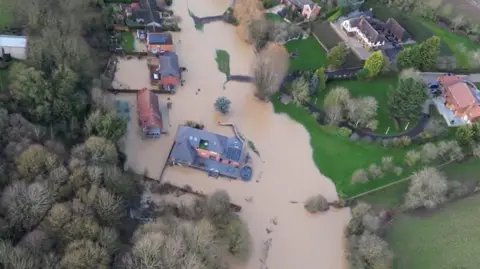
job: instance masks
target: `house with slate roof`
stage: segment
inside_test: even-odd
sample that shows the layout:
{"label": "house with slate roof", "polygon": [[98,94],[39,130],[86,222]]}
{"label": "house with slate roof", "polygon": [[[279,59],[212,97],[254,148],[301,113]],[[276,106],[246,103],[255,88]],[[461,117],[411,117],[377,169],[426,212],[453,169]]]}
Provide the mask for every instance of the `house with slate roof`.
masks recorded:
{"label": "house with slate roof", "polygon": [[341,25],[344,31],[350,36],[354,36],[358,38],[363,44],[372,49],[380,48],[384,45],[386,40],[385,36],[377,31],[370,23],[365,17],[358,17],[343,21]]}
{"label": "house with slate roof", "polygon": [[152,32],[148,32],[147,35],[147,46],[148,50],[155,54],[167,51],[171,52],[172,50],[173,52],[173,41],[172,34],[167,32],[161,33]]}
{"label": "house with slate roof", "polygon": [[173,91],[180,83],[181,77],[179,62],[177,54],[173,52],[167,51],[158,55],[158,60],[159,64],[158,67],[152,66],[150,72],[151,79],[151,84],[161,86],[165,90],[169,91]]}
{"label": "house with slate roof", "polygon": [[143,25],[146,27],[160,28],[162,24],[161,14],[158,9],[159,9],[156,0],[140,0],[139,3],[132,3],[124,7],[124,11],[127,16],[127,26],[134,26]]}
{"label": "house with slate roof", "polygon": [[247,148],[243,141],[234,136],[229,137],[182,125],[178,127],[175,141],[169,156],[169,160],[171,164],[182,166],[188,166],[206,171],[213,176],[224,176],[232,178],[244,177],[242,171],[251,168],[244,165],[247,161]]}
{"label": "house with slate roof", "polygon": [[411,39],[411,37],[407,31],[393,18],[389,18],[385,23],[383,31],[387,38],[392,40],[396,42],[397,43],[404,43],[409,40]]}

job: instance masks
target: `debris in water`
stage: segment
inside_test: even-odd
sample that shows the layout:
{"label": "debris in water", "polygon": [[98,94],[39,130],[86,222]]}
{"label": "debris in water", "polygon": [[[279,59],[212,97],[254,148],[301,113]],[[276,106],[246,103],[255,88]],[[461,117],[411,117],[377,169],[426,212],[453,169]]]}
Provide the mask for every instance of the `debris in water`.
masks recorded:
{"label": "debris in water", "polygon": [[273,232],[273,230],[269,228],[266,228],[266,229],[267,234],[271,234],[269,233]]}
{"label": "debris in water", "polygon": [[277,217],[273,217],[275,218],[271,219],[271,223],[275,225],[278,225],[278,222]]}

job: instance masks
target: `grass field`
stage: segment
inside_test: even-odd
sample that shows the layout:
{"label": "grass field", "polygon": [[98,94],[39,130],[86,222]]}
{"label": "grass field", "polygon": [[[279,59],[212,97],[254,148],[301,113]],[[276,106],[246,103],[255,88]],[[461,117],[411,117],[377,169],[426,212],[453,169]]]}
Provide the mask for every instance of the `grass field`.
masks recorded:
{"label": "grass field", "polygon": [[445,207],[425,214],[405,215],[398,216],[387,233],[387,240],[395,253],[396,259],[395,269],[424,269],[428,268],[443,269],[454,269],[458,268],[471,269],[478,268],[480,263],[480,257],[478,254],[478,243],[480,239],[480,229],[478,223],[480,223],[480,195],[453,202],[444,206]]}
{"label": "grass field", "polygon": [[326,52],[317,41],[314,37],[311,36],[306,39],[302,40],[292,40],[285,44],[285,46],[289,53],[294,52],[298,54],[296,58],[291,58],[290,63],[290,71],[301,70],[310,70],[317,69],[321,67],[326,67]]}
{"label": "grass field", "polygon": [[[399,132],[404,131],[404,125],[397,129],[393,116],[391,114],[387,105],[388,96],[388,92],[396,87],[398,81],[396,77],[391,77],[387,78],[381,78],[371,81],[346,80],[344,81],[334,81],[327,83],[327,91],[318,92],[316,106],[322,108],[324,99],[329,90],[340,86],[348,89],[353,97],[373,96],[378,102],[377,119],[379,123],[376,133],[383,134],[389,129],[388,134],[393,134]],[[414,125],[414,123],[410,123],[410,127]]]}
{"label": "grass field", "polygon": [[8,68],[6,69],[0,69],[0,92],[7,91],[8,83],[8,79],[7,81],[8,75]]}
{"label": "grass field", "polygon": [[399,149],[385,148],[377,144],[370,144],[363,142],[358,142],[352,141],[345,137],[339,136],[337,128],[333,128],[326,126],[320,126],[308,112],[303,108],[290,104],[284,105],[276,98],[272,98],[272,102],[276,113],[285,113],[293,119],[303,125],[310,134],[310,142],[313,152],[313,159],[321,173],[332,179],[336,186],[338,193],[347,197],[358,194],[363,192],[395,181],[402,177],[391,174],[386,174],[384,178],[371,181],[364,184],[350,184],[352,173],[359,168],[367,168],[370,164],[375,163],[379,164],[383,156],[393,156],[395,162],[399,165],[403,165],[405,149]]}

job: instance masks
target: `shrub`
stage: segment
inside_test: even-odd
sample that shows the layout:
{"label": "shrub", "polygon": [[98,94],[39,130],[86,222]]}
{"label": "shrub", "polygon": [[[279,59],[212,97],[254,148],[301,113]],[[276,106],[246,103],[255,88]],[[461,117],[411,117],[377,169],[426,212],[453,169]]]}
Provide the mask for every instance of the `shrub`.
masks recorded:
{"label": "shrub", "polygon": [[359,183],[364,183],[368,181],[368,173],[363,169],[359,169],[355,171],[352,176],[351,181],[352,184]]}
{"label": "shrub", "polygon": [[400,167],[396,166],[395,168],[394,166],[393,172],[398,176],[399,176],[403,173],[403,169]]}
{"label": "shrub", "polygon": [[381,161],[382,165],[382,169],[385,171],[389,171],[392,170],[393,166],[394,166],[393,161],[393,157],[391,156],[384,156]]}
{"label": "shrub", "polygon": [[204,124],[200,122],[190,121],[186,121],[185,125],[189,127],[201,130],[205,129],[204,128]]}
{"label": "shrub", "polygon": [[228,113],[230,109],[231,101],[225,97],[218,97],[214,105],[217,111],[223,114],[227,114]]}
{"label": "shrub", "polygon": [[358,80],[364,80],[368,78],[369,77],[369,73],[368,70],[364,69],[362,69],[355,74],[355,75]]}
{"label": "shrub", "polygon": [[335,208],[343,208],[347,205],[346,204],[345,200],[341,199],[337,200],[336,200],[331,203],[331,206]]}
{"label": "shrub", "polygon": [[350,140],[355,141],[359,140],[360,137],[359,136],[357,133],[353,133],[350,137]]}
{"label": "shrub", "polygon": [[458,142],[462,145],[466,145],[472,142],[472,141],[474,137],[474,132],[473,128],[467,125],[463,125],[459,127],[456,132],[456,138]]}
{"label": "shrub", "polygon": [[234,220],[229,224],[225,233],[226,238],[228,243],[228,249],[231,254],[237,257],[244,259],[248,256],[250,247],[250,243],[248,229],[245,224],[245,223],[240,220]]}
{"label": "shrub", "polygon": [[352,213],[353,218],[356,218],[364,216],[364,215],[372,209],[371,205],[368,204],[363,202],[359,202],[358,204],[353,207],[351,211]]}
{"label": "shrub", "polygon": [[46,167],[45,166],[47,159],[47,152],[45,148],[40,145],[36,144],[29,147],[20,155],[16,161],[17,169],[21,176],[22,176],[30,181],[32,181],[36,176],[45,172]]}
{"label": "shrub", "polygon": [[[374,264],[380,261],[386,260],[390,264],[392,263],[393,257],[391,250],[389,248],[388,243],[378,236],[372,233],[365,231],[360,237],[358,241],[358,250],[360,254],[369,264]],[[371,268],[377,268],[376,266]],[[388,266],[383,268],[389,268]]]}
{"label": "shrub", "polygon": [[375,179],[383,177],[383,173],[381,169],[378,165],[374,164],[371,164],[368,169],[370,176],[371,179]]}
{"label": "shrub", "polygon": [[383,139],[382,141],[382,145],[385,147],[390,147],[394,144],[392,139]]}
{"label": "shrub", "polygon": [[304,206],[305,209],[310,213],[324,212],[328,210],[329,208],[329,204],[325,197],[319,194],[309,198],[306,202]]}
{"label": "shrub", "polygon": [[411,150],[407,152],[405,156],[405,163],[410,167],[412,167],[416,165],[420,159],[421,158],[421,154],[418,152],[414,150]]}
{"label": "shrub", "polygon": [[362,139],[363,142],[366,143],[371,143],[373,140],[370,136],[366,135],[368,136],[364,136]]}
{"label": "shrub", "polygon": [[403,147],[408,147],[411,143],[411,138],[407,136],[403,136],[400,138],[400,142],[402,146]]}
{"label": "shrub", "polygon": [[338,129],[338,133],[343,137],[348,137],[352,134],[352,130],[348,128],[344,127],[342,127]]}

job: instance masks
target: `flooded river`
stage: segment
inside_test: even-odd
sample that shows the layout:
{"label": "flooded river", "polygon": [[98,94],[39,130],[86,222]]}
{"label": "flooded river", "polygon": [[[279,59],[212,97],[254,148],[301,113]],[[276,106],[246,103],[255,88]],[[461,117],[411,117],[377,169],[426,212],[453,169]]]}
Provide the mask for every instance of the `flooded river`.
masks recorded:
{"label": "flooded river", "polygon": [[[262,158],[254,157],[254,176],[252,181],[247,183],[207,177],[206,173],[186,168],[170,167],[166,169],[163,179],[179,186],[189,185],[194,189],[207,194],[217,189],[224,189],[228,191],[233,201],[243,207],[241,215],[248,225],[253,239],[253,254],[247,263],[231,266],[240,269],[260,269],[265,240],[272,239],[267,261],[268,269],[340,269],[347,268],[344,250],[343,230],[349,219],[349,209],[335,210],[314,215],[308,214],[301,203],[294,204],[290,201],[304,201],[310,196],[321,192],[330,202],[338,198],[335,187],[330,180],[319,172],[312,159],[312,150],[309,143],[309,135],[305,128],[285,115],[275,114],[271,104],[259,101],[253,95],[253,84],[230,82],[223,89],[224,75],[218,71],[215,60],[215,49],[223,49],[230,53],[231,74],[251,75],[254,56],[252,47],[238,38],[235,27],[219,22],[205,25],[203,31],[197,31],[188,13],[186,0],[173,0],[173,11],[183,19],[180,25],[182,31],[174,34],[175,45],[181,64],[189,69],[184,73],[185,85],[177,90],[176,94],[171,96],[163,95],[158,98],[172,103],[169,134],[154,140],[143,140],[139,138],[135,114],[129,124],[130,129],[125,145],[128,157],[127,166],[142,174],[146,172],[150,177],[158,178],[173,142],[177,125],[189,120],[204,122],[206,130],[230,136],[234,134],[230,128],[218,126],[217,121],[235,123],[246,137],[254,142]],[[229,5],[228,0],[191,0],[188,4],[190,9],[199,17],[221,14]],[[122,83],[138,86],[144,82],[148,88],[148,80],[143,73],[144,69],[132,64],[120,66],[126,77],[119,78]],[[213,103],[220,96],[225,96],[232,101],[230,114],[222,116],[215,112]],[[118,98],[129,100],[135,112],[135,95],[125,95]]]}

